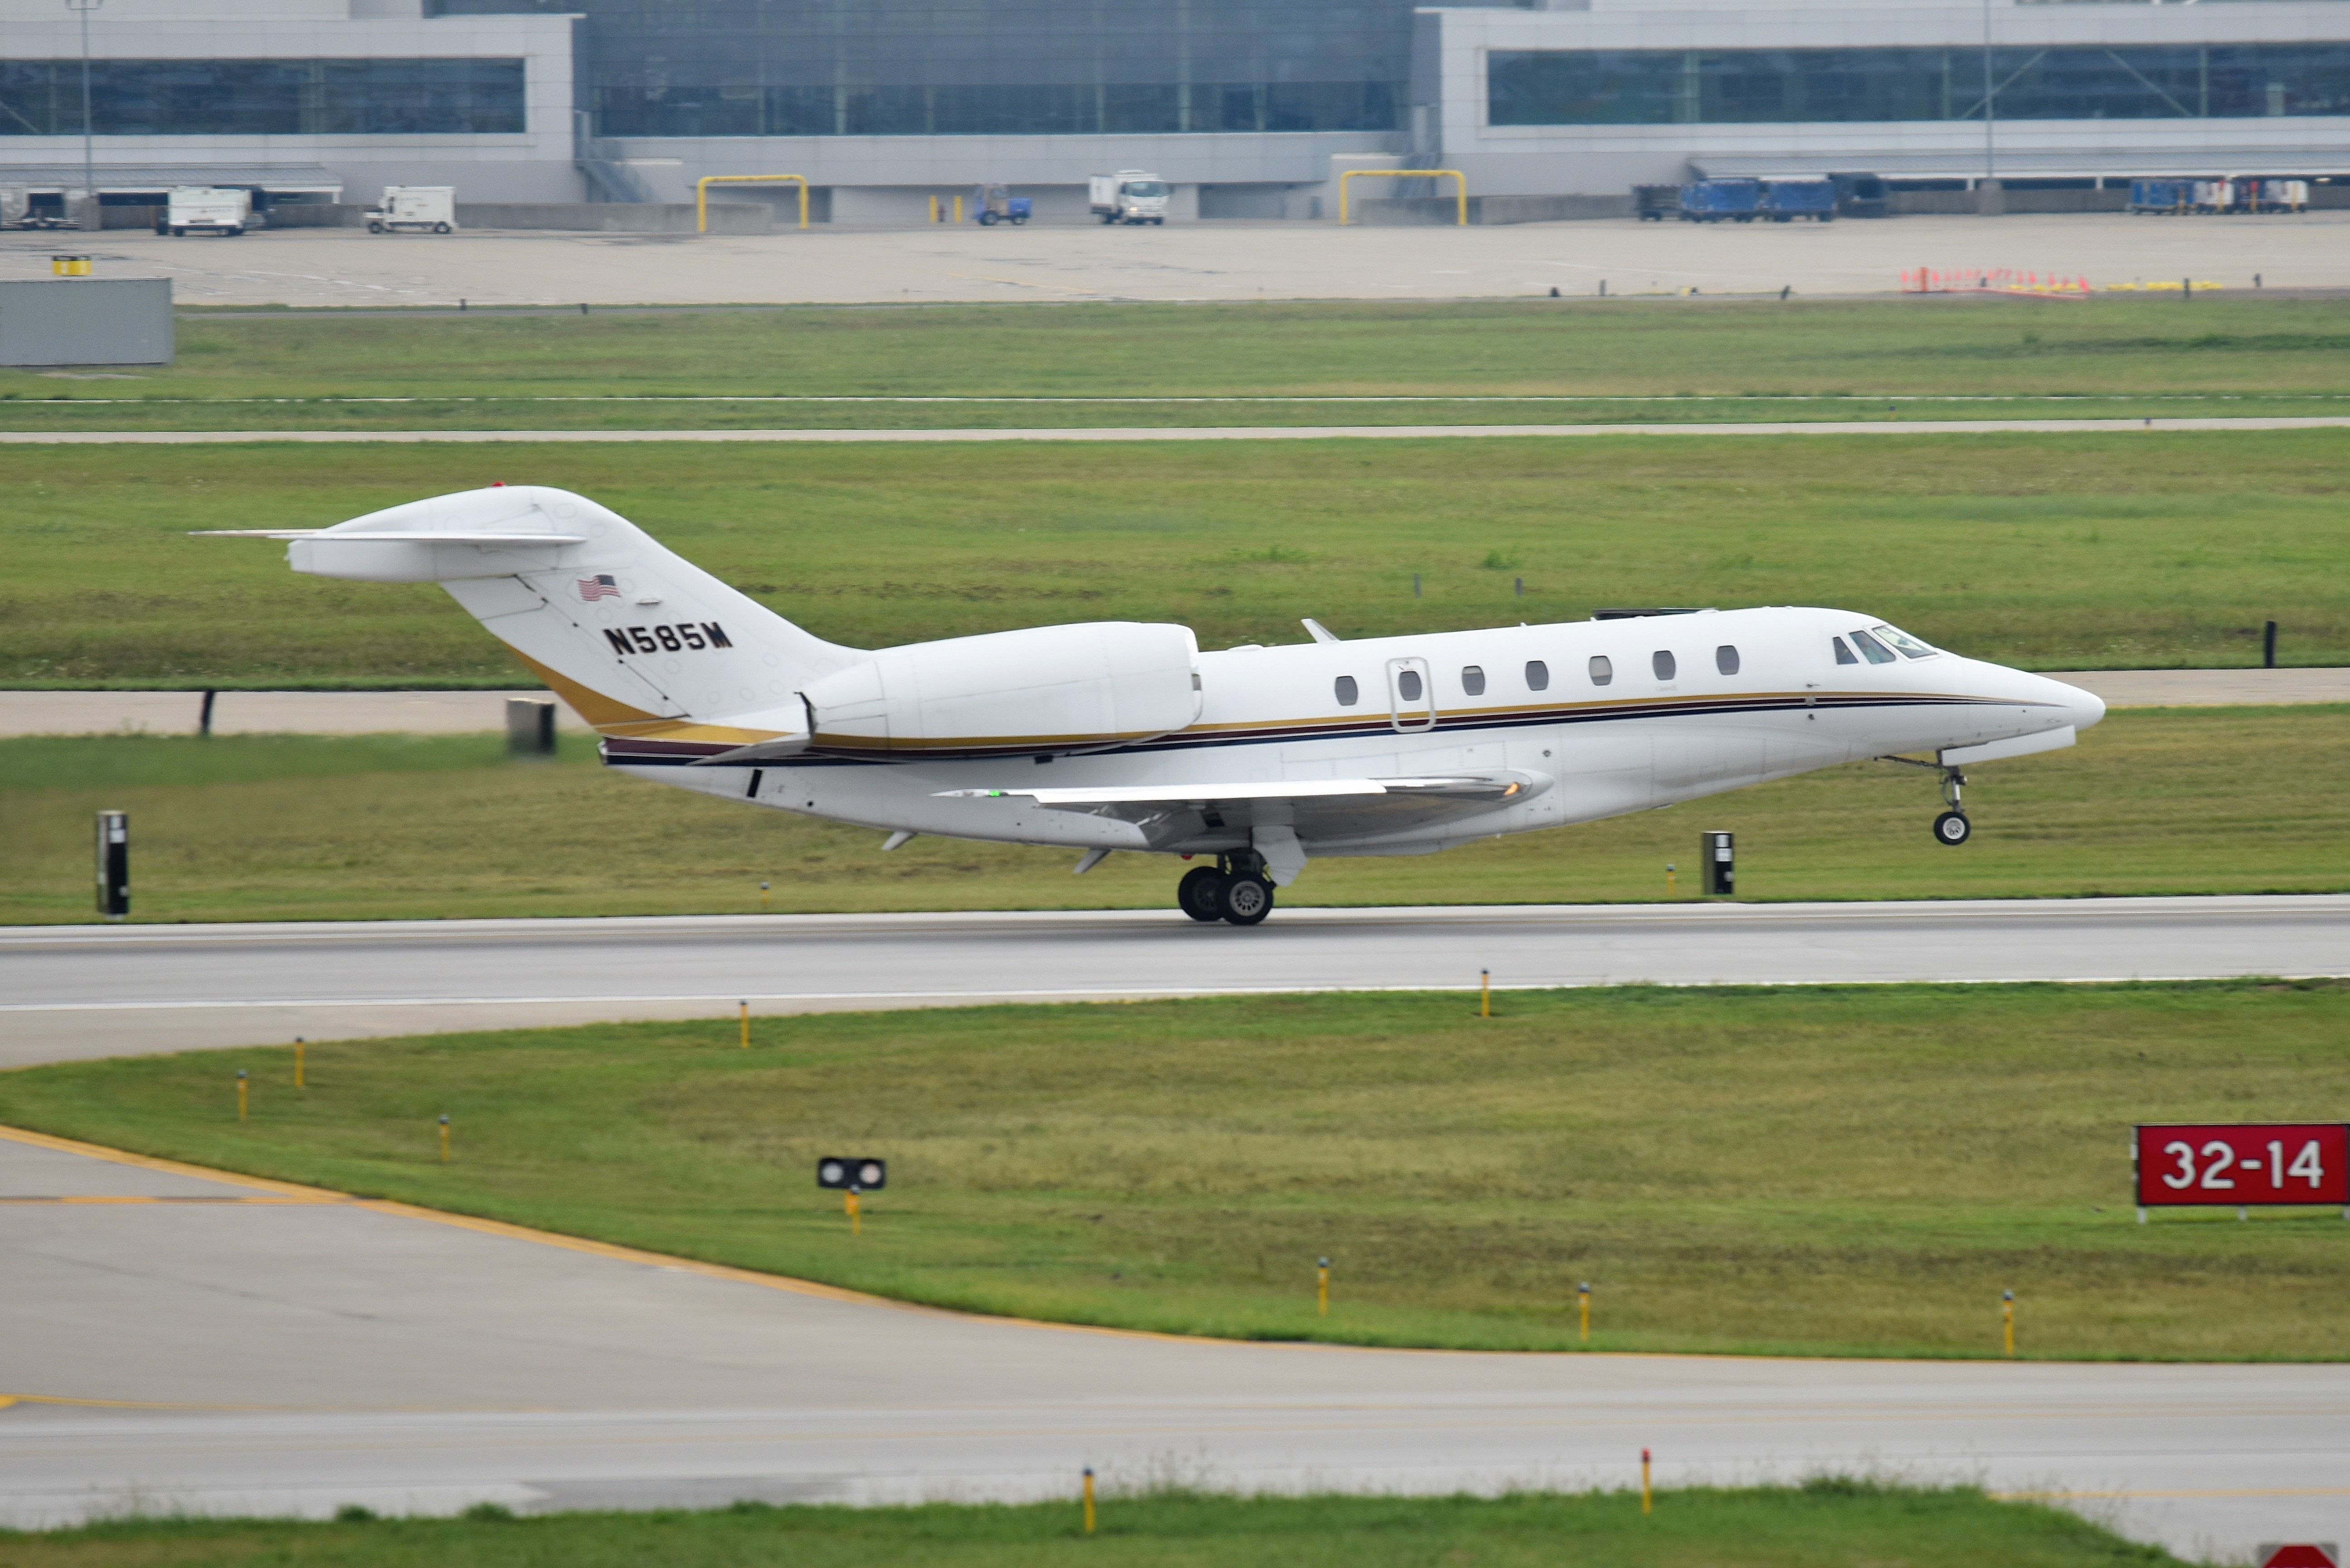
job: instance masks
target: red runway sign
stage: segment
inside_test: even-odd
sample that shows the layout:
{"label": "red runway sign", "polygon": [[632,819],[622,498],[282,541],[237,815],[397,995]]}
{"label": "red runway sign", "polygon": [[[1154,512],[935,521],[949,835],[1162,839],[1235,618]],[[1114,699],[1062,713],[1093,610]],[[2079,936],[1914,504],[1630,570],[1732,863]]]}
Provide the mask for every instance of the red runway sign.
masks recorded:
{"label": "red runway sign", "polygon": [[2332,1124],[2146,1125],[2136,1127],[2137,1204],[2142,1208],[2178,1206],[2350,1205],[2350,1125]]}

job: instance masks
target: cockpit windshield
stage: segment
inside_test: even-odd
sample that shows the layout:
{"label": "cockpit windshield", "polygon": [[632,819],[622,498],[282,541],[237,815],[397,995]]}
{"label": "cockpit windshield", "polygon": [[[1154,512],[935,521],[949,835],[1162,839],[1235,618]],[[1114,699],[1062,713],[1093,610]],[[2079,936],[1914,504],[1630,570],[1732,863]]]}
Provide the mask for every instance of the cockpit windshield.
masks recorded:
{"label": "cockpit windshield", "polygon": [[1879,624],[1871,628],[1875,636],[1907,658],[1916,659],[1934,657],[1938,650],[1918,639],[1890,626]]}
{"label": "cockpit windshield", "polygon": [[1866,661],[1872,664],[1891,664],[1897,662],[1895,655],[1866,630],[1855,630],[1849,634],[1850,641]]}

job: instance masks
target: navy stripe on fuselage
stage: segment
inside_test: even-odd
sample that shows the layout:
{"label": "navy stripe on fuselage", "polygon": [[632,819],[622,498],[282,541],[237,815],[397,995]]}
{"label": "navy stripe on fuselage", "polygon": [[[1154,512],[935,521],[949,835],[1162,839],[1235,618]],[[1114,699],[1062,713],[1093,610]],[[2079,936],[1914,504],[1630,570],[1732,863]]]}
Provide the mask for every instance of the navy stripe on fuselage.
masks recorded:
{"label": "navy stripe on fuselage", "polygon": [[[1957,695],[1837,693],[1614,701],[1509,713],[1440,714],[1432,725],[1399,728],[1388,715],[1368,715],[1358,721],[1307,721],[1260,728],[1183,732],[1151,741],[1097,751],[1048,750],[1055,755],[1108,756],[1377,736],[1409,738],[1440,733],[1455,737],[1489,732],[1630,720],[1813,710],[2014,704],[2009,700]],[[859,756],[806,753],[778,764],[790,767],[903,765],[927,762],[998,760],[1042,753],[1035,746],[1006,746],[960,751],[939,750]],[[653,766],[683,765],[734,748],[726,743],[606,738],[601,744],[606,765]]]}

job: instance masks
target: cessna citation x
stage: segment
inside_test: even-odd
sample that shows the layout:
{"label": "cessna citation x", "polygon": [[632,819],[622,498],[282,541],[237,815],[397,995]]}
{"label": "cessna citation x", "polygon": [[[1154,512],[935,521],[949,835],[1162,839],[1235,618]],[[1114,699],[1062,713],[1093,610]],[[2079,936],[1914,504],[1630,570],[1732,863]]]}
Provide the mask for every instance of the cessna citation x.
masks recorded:
{"label": "cessna citation x", "polygon": [[361,582],[438,582],[600,733],[604,762],[635,775],[763,806],[889,831],[888,849],[922,834],[1079,849],[1079,874],[1118,849],[1205,858],[1178,883],[1177,902],[1193,919],[1255,925],[1313,857],[1420,855],[1465,842],[1646,810],[1858,759],[1887,758],[1940,770],[1947,808],[1932,824],[1939,843],[1966,842],[1962,764],[2064,748],[2105,712],[2097,696],[2054,680],[1940,651],[1866,614],[1803,607],[1617,615],[1574,623],[1347,640],[1306,619],[1311,643],[1202,651],[1184,626],[1108,621],[1002,632],[868,651],[825,643],[694,566],[611,511],[557,488],[502,485],[411,503],[314,531],[230,530],[231,536],[286,539],[295,571]]}

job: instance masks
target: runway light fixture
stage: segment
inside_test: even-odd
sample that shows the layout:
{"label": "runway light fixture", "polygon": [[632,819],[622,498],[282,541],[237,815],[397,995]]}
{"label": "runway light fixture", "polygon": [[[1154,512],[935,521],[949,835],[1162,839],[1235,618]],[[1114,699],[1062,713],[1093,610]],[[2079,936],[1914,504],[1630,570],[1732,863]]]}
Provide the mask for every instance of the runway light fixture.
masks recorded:
{"label": "runway light fixture", "polygon": [[887,1161],[875,1158],[824,1157],[816,1164],[816,1179],[819,1189],[836,1190],[879,1190],[887,1186]]}

